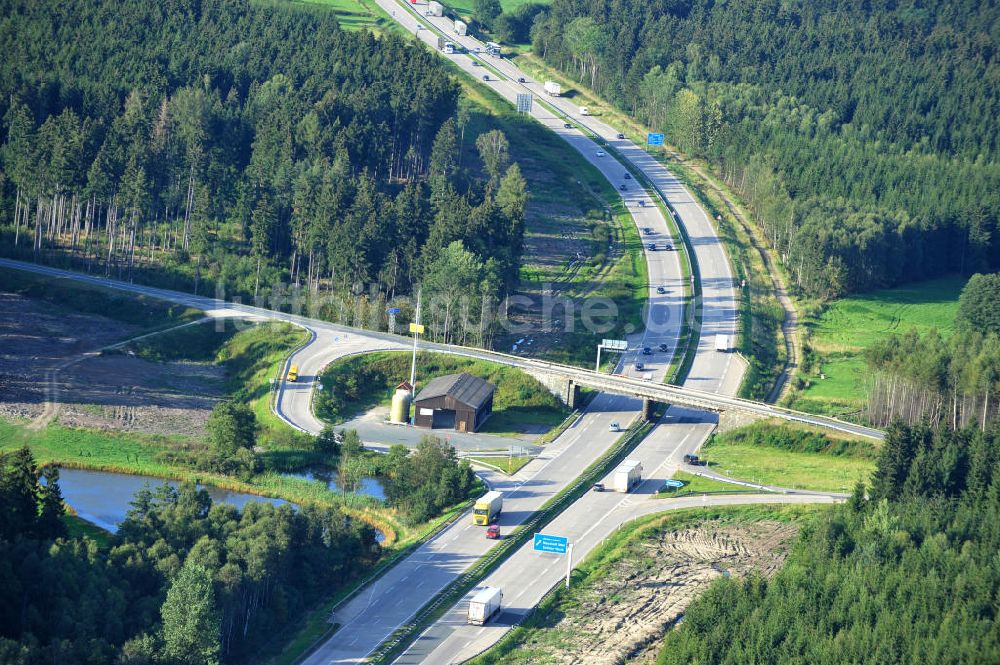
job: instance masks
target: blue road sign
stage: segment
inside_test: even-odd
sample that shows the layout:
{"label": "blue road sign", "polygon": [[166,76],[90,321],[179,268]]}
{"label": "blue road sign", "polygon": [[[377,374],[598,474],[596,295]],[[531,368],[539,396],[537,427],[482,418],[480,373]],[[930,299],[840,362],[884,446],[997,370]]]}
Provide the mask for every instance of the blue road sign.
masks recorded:
{"label": "blue road sign", "polygon": [[401,309],[396,307],[392,307],[394,308],[389,308],[387,311],[388,314],[390,314],[394,315],[400,313]]}
{"label": "blue road sign", "polygon": [[684,486],[684,484],[682,481],[674,479],[669,479],[664,481],[664,487],[675,488],[680,488]]}
{"label": "blue road sign", "polygon": [[664,133],[648,133],[647,138],[647,145],[664,145]]}
{"label": "blue road sign", "polygon": [[568,546],[568,539],[565,537],[549,535],[538,533],[534,534],[534,543],[533,550],[538,551],[552,553],[562,554],[566,553]]}

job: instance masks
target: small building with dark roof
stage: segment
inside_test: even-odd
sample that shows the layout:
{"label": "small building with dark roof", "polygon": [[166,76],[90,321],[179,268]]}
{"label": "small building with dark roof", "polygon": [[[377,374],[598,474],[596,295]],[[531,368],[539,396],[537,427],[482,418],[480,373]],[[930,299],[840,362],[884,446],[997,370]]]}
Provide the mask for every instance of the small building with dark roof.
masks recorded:
{"label": "small building with dark roof", "polygon": [[419,392],[414,401],[414,423],[417,427],[432,428],[448,428],[463,432],[476,432],[492,412],[493,397],[495,390],[494,385],[482,379],[466,373],[442,376],[433,379]]}

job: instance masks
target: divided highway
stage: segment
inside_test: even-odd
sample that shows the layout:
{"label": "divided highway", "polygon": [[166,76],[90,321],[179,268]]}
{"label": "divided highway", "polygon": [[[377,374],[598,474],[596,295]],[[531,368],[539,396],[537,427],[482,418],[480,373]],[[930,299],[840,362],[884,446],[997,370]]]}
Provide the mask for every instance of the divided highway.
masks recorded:
{"label": "divided highway", "polygon": [[[335,611],[340,629],[305,661],[311,664],[362,661],[429,600],[494,545],[465,515]],[[603,137],[662,193],[690,235],[703,286],[703,336],[685,388],[695,387],[709,399],[731,400],[738,387],[744,367],[737,355],[715,353],[711,340],[716,333],[735,335],[737,315],[732,278],[725,252],[707,217],[677,180],[635,145],[615,138],[615,131],[589,118],[572,118],[573,123],[586,124],[589,130]],[[589,493],[561,514],[545,531],[568,536],[576,545],[575,558],[581,558],[623,521],[639,515],[689,504],[647,500],[663,479],[672,475],[684,453],[696,450],[714,427],[714,415],[675,407],[630,456],[643,462],[646,481],[634,494]],[[292,357],[299,366],[299,383],[280,385],[276,411],[292,426],[315,433],[322,427],[309,408],[315,377],[326,364],[345,355],[382,349],[408,349],[407,338],[344,327],[294,315],[1,260],[6,265],[128,290],[202,309],[212,316],[252,316],[284,320],[306,327],[313,340]],[[512,479],[490,478],[506,496],[500,527],[505,534],[577,477],[619,437],[610,428],[612,421],[627,425],[639,412],[639,399],[603,392],[592,402],[586,414]],[[484,582],[517,590],[507,596],[505,614],[488,627],[475,629],[464,624],[465,601],[459,603],[413,645],[400,662],[451,662],[469,657],[493,643],[507,627],[518,621],[563,574],[564,564],[525,549],[518,551]],[[615,382],[626,390],[659,389],[671,356],[676,350],[684,308],[680,261],[676,252],[646,252],[650,278],[649,318],[657,324],[630,337],[630,352],[622,362],[632,368],[640,347],[666,344],[669,352],[642,359],[649,369],[639,373],[629,368],[627,377],[596,377],[593,372],[484,351],[424,343],[422,347],[497,361],[526,368]],[[629,182],[623,196],[637,226],[652,229],[652,241],[680,246],[680,239],[671,237],[659,207],[638,205],[652,198],[624,175],[626,169],[578,129],[564,127],[573,110],[560,107],[558,115],[536,103],[532,115],[574,147],[615,186]],[[489,57],[489,64],[508,78],[500,82],[493,72],[487,85],[512,102],[518,92],[541,90],[540,83],[517,84],[518,77],[528,79],[509,63]],[[414,33],[419,19],[405,4],[378,0],[379,4]],[[449,56],[470,75],[480,78],[484,68],[473,66],[470,55]],[[792,495],[784,497],[759,497],[753,500],[826,501],[828,496]],[[696,505],[747,501],[747,497],[716,497]],[[424,27],[418,36],[436,46],[436,35]],[[478,45],[471,37],[458,40],[472,50]],[[656,286],[664,286],[666,294],[656,293]]]}

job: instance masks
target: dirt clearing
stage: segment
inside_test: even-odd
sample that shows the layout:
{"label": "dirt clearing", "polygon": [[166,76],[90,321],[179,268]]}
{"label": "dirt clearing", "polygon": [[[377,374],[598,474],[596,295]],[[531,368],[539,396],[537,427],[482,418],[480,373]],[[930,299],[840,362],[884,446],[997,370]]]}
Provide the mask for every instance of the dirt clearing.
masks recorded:
{"label": "dirt clearing", "polygon": [[142,334],[140,327],[89,314],[82,314],[10,293],[0,293],[0,417],[38,421],[41,425],[55,418],[62,425],[167,435],[200,435],[213,404],[223,395],[223,369],[206,364],[185,362],[153,363],[122,352],[100,355],[86,355],[107,345]]}
{"label": "dirt clearing", "polygon": [[663,634],[682,614],[691,601],[721,575],[742,576],[754,569],[768,576],[780,567],[798,530],[797,524],[767,520],[743,524],[710,523],[703,527],[684,527],[637,539],[626,545],[627,553],[604,567],[600,573],[594,573],[573,592],[570,599],[563,599],[553,607],[543,629],[533,629],[518,648],[505,656],[504,662],[606,665],[622,663],[654,663]]}

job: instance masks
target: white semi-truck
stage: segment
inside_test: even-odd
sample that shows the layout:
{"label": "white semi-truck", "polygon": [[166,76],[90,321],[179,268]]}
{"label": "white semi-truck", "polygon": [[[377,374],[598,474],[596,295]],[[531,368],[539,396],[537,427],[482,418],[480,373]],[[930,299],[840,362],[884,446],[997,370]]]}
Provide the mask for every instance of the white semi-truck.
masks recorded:
{"label": "white semi-truck", "polygon": [[428,3],[427,15],[430,16],[440,17],[443,16],[443,5],[440,3],[432,0],[432,1]]}
{"label": "white semi-truck", "polygon": [[502,592],[501,588],[487,587],[479,591],[470,601],[468,611],[467,620],[468,624],[483,625],[501,610]]}
{"label": "white semi-truck", "polygon": [[454,22],[454,31],[457,35],[461,36],[465,36],[467,33],[467,25],[465,22],[456,19]]}
{"label": "white semi-truck", "polygon": [[616,492],[628,493],[634,487],[642,481],[642,466],[640,462],[635,460],[624,460],[615,471],[614,476],[614,488]]}
{"label": "white semi-truck", "polygon": [[715,337],[715,350],[718,352],[729,352],[731,349],[731,340],[729,335],[723,334],[717,334]]}
{"label": "white semi-truck", "polygon": [[546,94],[556,97],[560,96],[561,92],[561,85],[556,82],[552,81],[545,81],[543,87]]}

